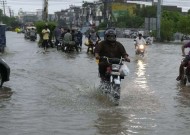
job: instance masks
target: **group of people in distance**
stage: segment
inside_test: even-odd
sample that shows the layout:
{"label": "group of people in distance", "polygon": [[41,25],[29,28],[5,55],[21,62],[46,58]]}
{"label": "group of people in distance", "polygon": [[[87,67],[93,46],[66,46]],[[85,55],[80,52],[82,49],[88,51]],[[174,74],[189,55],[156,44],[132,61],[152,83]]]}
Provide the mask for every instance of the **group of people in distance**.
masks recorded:
{"label": "group of people in distance", "polygon": [[[121,43],[116,40],[116,31],[113,29],[107,29],[106,31],[105,29],[104,40],[99,43],[96,49],[95,54],[95,58],[99,60],[99,73],[101,78],[104,79],[107,66],[109,65],[108,63],[101,59],[101,57],[105,56],[111,58],[119,58],[123,57],[128,62],[130,62],[129,56],[124,47]],[[67,29],[67,31],[66,32],[63,28],[57,27],[56,28],[54,31],[55,41],[55,45],[56,45],[60,42],[60,38],[61,38],[67,43],[71,43],[73,42],[71,41],[76,42],[72,44],[76,44],[76,49],[78,52],[77,46],[83,47],[82,46],[82,40],[83,34],[78,29],[76,34],[74,30]],[[190,65],[190,51],[188,55],[185,54],[185,48],[189,48],[190,46],[190,42],[186,42],[188,43],[184,43],[182,47],[182,54],[185,58],[182,62],[179,68],[179,75],[176,79],[177,81],[181,80],[184,73],[184,67],[186,67]],[[43,38],[43,44],[45,52],[47,49],[49,39],[50,31],[48,28],[48,26],[47,26],[42,30]],[[100,38],[94,30],[89,34],[88,39],[95,40],[98,38],[99,40]],[[142,36],[142,34],[138,34],[140,35],[135,39],[137,43],[138,42],[146,43],[146,42]],[[135,46],[137,45],[136,43]]]}
{"label": "group of people in distance", "polygon": [[[99,73],[101,78],[104,79],[105,77],[105,75],[106,69],[109,64],[102,59],[100,59],[104,56],[105,56],[109,58],[119,58],[123,57],[128,62],[130,62],[129,56],[125,49],[125,48],[121,43],[116,40],[116,33],[115,29],[111,28],[106,30],[105,31],[104,36],[104,40],[99,43],[96,48],[95,53],[95,58],[99,60]],[[78,51],[77,46],[83,47],[82,46],[82,40],[83,34],[78,29],[76,34],[74,30],[67,29],[66,32],[63,28],[59,27],[56,27],[54,31],[55,43],[56,46],[60,41],[60,38],[62,38],[65,43],[70,44],[75,44],[76,46],[76,50]],[[43,43],[44,49],[46,52],[48,43],[50,31],[46,25],[45,29],[42,30],[43,38]],[[88,40],[92,41],[101,40],[99,36],[95,31],[96,30],[92,29],[88,36]],[[145,43],[146,42],[142,36],[142,34],[138,34],[140,35],[135,39],[137,44],[139,42]],[[136,43],[135,47],[137,45]]]}
{"label": "group of people in distance", "polygon": [[[83,35],[79,29],[78,28],[77,33],[75,30],[65,29],[61,27],[56,27],[53,32],[53,36],[55,39],[55,46],[56,46],[61,42],[65,42],[63,43],[74,45],[76,49],[76,51],[78,51],[78,47],[82,47],[82,39]],[[49,26],[45,26],[45,27],[42,31],[42,36],[43,42],[42,40],[42,45],[44,49],[44,51],[47,51],[47,49],[50,39],[50,32],[51,32],[48,27]]]}

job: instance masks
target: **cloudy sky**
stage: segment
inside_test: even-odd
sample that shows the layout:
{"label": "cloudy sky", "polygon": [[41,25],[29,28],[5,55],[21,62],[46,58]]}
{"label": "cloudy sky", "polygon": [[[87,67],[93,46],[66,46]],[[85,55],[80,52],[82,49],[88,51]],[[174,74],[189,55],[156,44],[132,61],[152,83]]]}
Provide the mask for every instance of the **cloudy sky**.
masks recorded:
{"label": "cloudy sky", "polygon": [[[17,15],[18,12],[21,7],[23,11],[27,11],[34,12],[38,9],[42,9],[44,0],[1,0],[0,7],[3,11],[3,6],[2,1],[5,1],[5,8],[6,14],[9,14],[10,8],[14,13],[14,15]],[[69,8],[69,5],[73,5],[80,6],[82,5],[82,1],[88,1],[90,2],[95,1],[99,1],[97,0],[48,0],[49,2],[49,10],[48,10],[50,14],[54,13],[54,12],[62,10],[60,9],[65,9]],[[181,7],[183,7],[183,11],[188,11],[186,10],[190,9],[190,0],[161,0],[163,1],[163,5],[175,5]]]}

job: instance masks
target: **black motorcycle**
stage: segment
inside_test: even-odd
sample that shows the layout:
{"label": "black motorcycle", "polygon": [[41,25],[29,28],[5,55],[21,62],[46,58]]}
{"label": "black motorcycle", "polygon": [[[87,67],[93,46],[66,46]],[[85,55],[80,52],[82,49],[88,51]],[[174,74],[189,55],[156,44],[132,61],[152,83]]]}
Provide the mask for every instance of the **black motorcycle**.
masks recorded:
{"label": "black motorcycle", "polygon": [[[190,81],[190,65],[186,65],[188,66],[184,67],[184,74],[182,76],[181,80],[181,84],[186,85],[188,81],[189,83]],[[182,60],[183,61],[185,58],[182,59]]]}
{"label": "black motorcycle", "polygon": [[10,68],[3,59],[0,58],[0,87],[2,87],[3,83],[7,81],[9,81],[10,72]]}
{"label": "black motorcycle", "polygon": [[121,69],[121,68],[124,63],[122,62],[126,60],[123,58],[119,59],[117,58],[113,58],[103,57],[100,59],[104,60],[103,59],[107,61],[108,64],[109,62],[109,67],[108,65],[107,70],[105,76],[107,78],[102,79],[101,77],[101,83],[99,87],[99,88],[103,93],[107,94],[110,99],[116,104],[114,105],[118,105],[119,104],[120,96],[121,83],[121,79],[124,79],[125,74],[122,74]]}

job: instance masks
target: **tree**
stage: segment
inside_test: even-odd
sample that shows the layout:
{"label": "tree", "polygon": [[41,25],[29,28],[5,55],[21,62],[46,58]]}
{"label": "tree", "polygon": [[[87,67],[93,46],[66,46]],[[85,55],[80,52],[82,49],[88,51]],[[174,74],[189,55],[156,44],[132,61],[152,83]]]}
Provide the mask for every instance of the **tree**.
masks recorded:
{"label": "tree", "polygon": [[178,31],[182,33],[187,35],[188,34],[190,33],[190,15],[186,16],[180,16],[180,22],[179,20],[177,24],[178,28]]}
{"label": "tree", "polygon": [[151,17],[155,18],[157,14],[157,7],[155,6],[145,6],[147,7],[139,8],[141,7],[136,8],[135,12],[137,16],[146,17]]}
{"label": "tree", "polygon": [[165,18],[162,18],[161,23],[161,29],[160,33],[161,37],[161,41],[166,41],[164,40],[171,41],[172,40],[174,32],[174,22],[175,21],[171,20]]}
{"label": "tree", "polygon": [[39,21],[35,23],[35,24],[37,31],[38,35],[39,33],[40,38],[38,43],[41,44],[42,42],[42,30],[46,27],[44,26],[48,25],[50,32],[50,39],[52,39],[53,33],[54,30],[57,24],[54,22],[47,22],[43,21]]}
{"label": "tree", "polygon": [[127,14],[126,15],[120,16],[118,17],[117,22],[117,27],[130,28],[138,28],[142,26],[144,22],[144,19],[143,18],[139,16],[135,16]]}

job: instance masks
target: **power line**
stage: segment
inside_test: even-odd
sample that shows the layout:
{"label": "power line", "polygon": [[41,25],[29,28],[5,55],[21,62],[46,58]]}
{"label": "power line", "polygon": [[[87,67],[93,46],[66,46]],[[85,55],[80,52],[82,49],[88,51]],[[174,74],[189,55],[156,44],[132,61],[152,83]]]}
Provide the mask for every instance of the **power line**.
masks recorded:
{"label": "power line", "polygon": [[4,15],[5,16],[6,15],[5,10],[5,4],[7,4],[5,0],[2,0],[0,1],[3,7]]}

